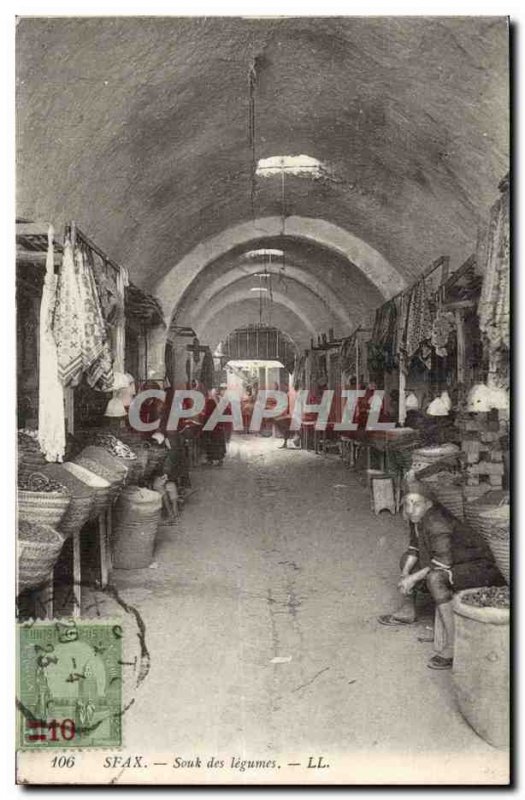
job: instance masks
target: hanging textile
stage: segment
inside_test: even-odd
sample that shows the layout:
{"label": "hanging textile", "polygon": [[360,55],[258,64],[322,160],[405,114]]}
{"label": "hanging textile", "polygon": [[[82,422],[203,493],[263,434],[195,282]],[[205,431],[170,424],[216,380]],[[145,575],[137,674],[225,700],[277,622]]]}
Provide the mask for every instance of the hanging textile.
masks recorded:
{"label": "hanging textile", "polygon": [[376,311],[374,325],[371,338],[371,341],[376,348],[375,352],[379,359],[381,349],[382,351],[383,369],[389,371],[395,368],[395,344],[397,325],[397,306],[395,300],[393,299],[380,306]]}
{"label": "hanging textile", "polygon": [[434,348],[437,355],[443,357],[447,357],[447,348],[450,336],[456,329],[456,321],[453,313],[439,310],[433,322],[431,338],[431,343]]}
{"label": "hanging textile", "polygon": [[343,339],[340,348],[340,353],[339,353],[341,372],[349,376],[355,375],[356,370],[356,342],[357,336],[354,334]]}
{"label": "hanging textile", "polygon": [[393,352],[397,359],[404,348],[406,332],[409,300],[407,292],[403,292],[397,296],[394,300],[396,308],[396,320],[393,343]]}
{"label": "hanging textile", "polygon": [[76,386],[80,380],[83,370],[84,313],[81,302],[75,268],[73,249],[70,240],[66,239],[64,243],[63,254],[63,259],[58,278],[57,285],[56,302],[53,321],[53,332],[57,348],[58,374],[63,386]]}
{"label": "hanging textile", "polygon": [[311,361],[311,384],[312,388],[317,389],[319,386],[328,384],[328,374],[326,356],[326,352],[310,351]]}
{"label": "hanging textile", "polygon": [[89,247],[85,247],[84,256],[94,276],[102,312],[105,321],[107,326],[112,327],[116,326],[122,319],[124,315],[124,306],[123,291],[119,291],[118,280],[118,276],[110,265]]}
{"label": "hanging textile", "polygon": [[378,345],[371,341],[366,342],[367,348],[367,364],[369,372],[374,375],[380,374],[386,370],[387,366],[385,360],[385,351],[383,345]]}
{"label": "hanging textile", "polygon": [[488,348],[489,364],[489,382],[493,385],[507,386],[508,382],[509,364],[508,351],[510,344],[510,203],[508,177],[500,184],[501,196],[491,209],[490,220],[479,261],[484,273],[481,295],[478,307],[480,329]]}
{"label": "hanging textile", "polygon": [[165,355],[164,357],[166,373],[166,377],[170,387],[174,387],[175,364],[173,343],[168,339],[165,346]]}
{"label": "hanging textile", "polygon": [[106,331],[93,274],[84,258],[82,248],[76,247],[74,251],[70,241],[66,239],[64,246],[64,256],[58,279],[57,294],[53,323],[53,331],[57,347],[58,361],[58,373],[63,386],[77,386],[84,372],[88,383],[91,387],[101,391],[110,391],[113,385],[113,368],[111,352],[106,337]]}
{"label": "hanging textile", "polygon": [[46,265],[46,274],[43,289],[40,312],[39,367],[39,398],[38,439],[41,450],[47,461],[54,462],[63,460],[66,442],[63,387],[58,375],[57,348],[52,329],[53,312],[55,307],[57,288],[57,277],[54,272],[53,230],[50,226],[48,233],[48,247]]}
{"label": "hanging textile", "polygon": [[129,285],[129,278],[127,270],[121,267],[117,270],[109,263],[96,253],[88,245],[83,250],[84,258],[94,277],[98,298],[106,328],[111,338],[115,372],[125,372],[125,290]]}
{"label": "hanging textile", "polygon": [[112,355],[107,338],[105,325],[93,273],[86,261],[84,248],[79,247],[75,249],[75,266],[77,277],[80,297],[84,310],[83,366],[88,384],[93,388],[102,391],[110,391],[114,383],[113,364]]}
{"label": "hanging textile", "polygon": [[113,331],[113,342],[114,368],[115,372],[123,372],[125,368],[125,290],[129,283],[129,277],[126,269],[120,267],[116,275],[116,284],[118,299],[118,316]]}
{"label": "hanging textile", "polygon": [[397,308],[394,300],[390,300],[381,306],[376,311],[375,320],[371,338],[374,343],[390,346],[393,344],[396,329],[397,313]]}
{"label": "hanging textile", "polygon": [[406,329],[404,348],[409,360],[418,353],[426,367],[430,368],[431,351],[430,344],[432,333],[432,325],[433,321],[424,279],[415,284],[409,293]]}
{"label": "hanging textile", "polygon": [[295,367],[293,374],[293,384],[296,391],[306,388],[306,372],[307,358],[306,354],[302,354],[297,361]]}

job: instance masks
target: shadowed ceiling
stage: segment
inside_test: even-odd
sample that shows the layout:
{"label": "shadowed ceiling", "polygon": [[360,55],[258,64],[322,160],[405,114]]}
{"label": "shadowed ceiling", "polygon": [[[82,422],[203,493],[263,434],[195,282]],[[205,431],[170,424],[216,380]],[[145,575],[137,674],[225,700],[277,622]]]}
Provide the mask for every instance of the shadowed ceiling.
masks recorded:
{"label": "shadowed ceiling", "polygon": [[[287,236],[280,242],[291,270],[285,295],[319,331],[331,321],[341,334],[441,254],[449,254],[455,267],[473,251],[479,222],[484,219],[508,164],[507,24],[505,18],[302,18],[274,19],[196,18],[22,18],[17,30],[18,216],[58,224],[72,218],[115,259],[128,267],[135,283],[162,294],[167,275],[177,280],[177,265],[200,244],[235,226],[257,218],[281,216],[283,206],[280,178],[257,179],[252,201],[253,153],[248,136],[250,67],[256,67],[254,149],[256,158],[304,153],[328,164],[330,178],[286,177],[285,214],[328,221],[364,242],[400,277],[381,293],[355,263],[323,247]],[[261,238],[208,261],[184,293],[176,314],[203,318],[199,298],[211,284],[206,313],[214,332],[225,327],[216,320],[242,301],[243,321],[251,315],[246,311],[253,303],[238,272],[245,250],[276,240]]]}

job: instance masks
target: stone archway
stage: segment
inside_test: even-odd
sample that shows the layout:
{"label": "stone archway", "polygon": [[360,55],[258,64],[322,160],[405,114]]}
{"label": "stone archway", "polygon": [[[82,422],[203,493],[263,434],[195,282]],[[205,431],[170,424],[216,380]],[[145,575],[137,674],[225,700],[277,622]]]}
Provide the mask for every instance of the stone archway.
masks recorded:
{"label": "stone archway", "polygon": [[[166,317],[170,318],[193,281],[212,262],[234,248],[257,239],[283,235],[283,221],[281,217],[264,217],[227,228],[219,234],[200,243],[177,263],[169,271],[156,285],[155,292],[162,304]],[[391,297],[406,286],[406,280],[380,253],[365,242],[346,230],[325,220],[316,218],[292,216],[286,218],[284,235],[311,241],[342,254],[364,274],[381,293],[385,299]]]}

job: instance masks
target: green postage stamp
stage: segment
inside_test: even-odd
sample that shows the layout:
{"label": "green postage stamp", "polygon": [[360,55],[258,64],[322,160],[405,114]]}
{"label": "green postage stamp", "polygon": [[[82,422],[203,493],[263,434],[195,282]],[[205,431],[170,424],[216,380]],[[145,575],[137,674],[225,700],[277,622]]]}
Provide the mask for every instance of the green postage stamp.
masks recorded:
{"label": "green postage stamp", "polygon": [[122,683],[122,629],[119,625],[105,621],[70,621],[39,621],[18,625],[18,676],[19,746],[24,749],[36,749],[98,746],[105,747],[121,746]]}

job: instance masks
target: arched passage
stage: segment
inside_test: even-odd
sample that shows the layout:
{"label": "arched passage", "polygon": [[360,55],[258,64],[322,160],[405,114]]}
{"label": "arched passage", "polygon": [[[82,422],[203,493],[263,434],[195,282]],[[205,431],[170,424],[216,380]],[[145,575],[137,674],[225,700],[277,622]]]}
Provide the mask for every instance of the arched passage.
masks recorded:
{"label": "arched passage", "polygon": [[[156,285],[155,292],[160,299],[166,315],[170,316],[191,284],[209,264],[234,248],[265,237],[283,236],[283,221],[280,216],[261,218],[229,227],[219,234],[200,243],[174,266],[169,271]],[[348,231],[323,219],[294,216],[286,218],[285,235],[315,242],[323,247],[337,251],[358,268],[377,288],[384,298],[388,298],[406,286],[406,282],[402,275],[375,249]]]}
{"label": "arched passage", "polygon": [[[175,313],[175,317],[191,312],[192,317],[197,320],[201,317],[207,307],[218,294],[251,276],[257,275],[261,271],[261,266],[258,262],[241,266],[234,266],[211,282],[204,290],[199,293],[197,300],[190,305],[186,303],[186,297],[182,299],[179,307]],[[309,288],[340,320],[343,326],[350,327],[353,323],[353,319],[347,308],[338,295],[320,278],[315,279],[309,272],[302,268],[287,263],[285,276],[277,280],[277,286],[286,281],[292,280],[300,285]]]}

